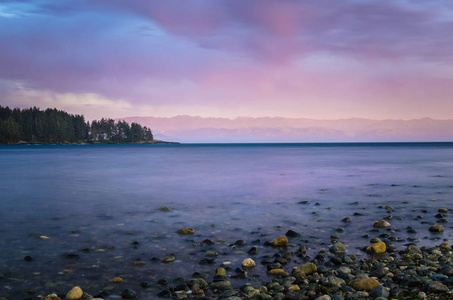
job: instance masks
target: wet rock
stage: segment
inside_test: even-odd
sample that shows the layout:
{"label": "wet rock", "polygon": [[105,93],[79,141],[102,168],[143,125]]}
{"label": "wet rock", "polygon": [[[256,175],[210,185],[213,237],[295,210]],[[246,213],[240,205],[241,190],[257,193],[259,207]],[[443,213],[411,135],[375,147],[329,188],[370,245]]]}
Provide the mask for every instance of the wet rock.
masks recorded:
{"label": "wet rock", "polygon": [[441,213],[447,213],[448,211],[448,209],[446,208],[442,208],[438,209],[438,212]]}
{"label": "wet rock", "polygon": [[345,252],[347,250],[345,246],[340,242],[337,242],[333,244],[329,249],[329,251],[334,252]]}
{"label": "wet rock", "polygon": [[117,283],[123,282],[123,279],[120,277],[116,277],[112,279],[112,282]]}
{"label": "wet rock", "polygon": [[429,231],[432,232],[444,232],[444,227],[441,225],[432,225],[431,227],[430,225]]}
{"label": "wet rock", "polygon": [[390,290],[388,288],[381,285],[375,288],[369,292],[369,295],[374,298],[382,297],[383,298],[388,298],[390,294]]}
{"label": "wet rock", "polygon": [[128,299],[136,299],[137,297],[137,293],[133,290],[129,288],[124,290],[121,293],[121,297]]}
{"label": "wet rock", "polygon": [[187,228],[182,228],[177,231],[178,234],[194,234],[194,230],[193,228],[185,227]]}
{"label": "wet rock", "polygon": [[230,282],[226,280],[224,280],[220,281],[212,282],[210,285],[210,287],[212,290],[217,289],[221,290],[232,287]]}
{"label": "wet rock", "polygon": [[420,254],[422,253],[420,249],[421,248],[419,248],[415,245],[411,244],[410,246],[409,244],[404,252],[409,254],[413,254],[417,253]]}
{"label": "wet rock", "polygon": [[387,221],[383,220],[378,220],[380,221],[376,221],[373,225],[374,228],[386,228],[392,226]]}
{"label": "wet rock", "polygon": [[164,206],[165,207],[160,207],[159,210],[162,211],[169,211],[173,210],[169,208]]}
{"label": "wet rock", "polygon": [[250,254],[257,254],[259,251],[258,247],[254,246],[248,250],[247,253]]}
{"label": "wet rock", "polygon": [[357,291],[370,291],[374,289],[380,285],[379,281],[375,280],[377,279],[367,278],[357,278],[359,279],[355,279],[350,282],[349,285]]}
{"label": "wet rock", "polygon": [[253,267],[257,264],[254,263],[256,262],[254,261],[250,258],[248,258],[244,260],[241,265],[244,267],[249,268]]}
{"label": "wet rock", "polygon": [[201,259],[199,263],[201,265],[208,265],[215,264],[217,262],[215,258],[210,257],[206,257],[202,259]]}
{"label": "wet rock", "polygon": [[346,217],[342,219],[343,222],[348,223],[352,221],[349,217]]}
{"label": "wet rock", "polygon": [[80,299],[82,297],[83,293],[82,289],[80,287],[76,286],[75,285],[66,295],[66,299]]}
{"label": "wet rock", "polygon": [[288,237],[299,237],[300,235],[300,234],[292,230],[288,230],[285,235]]}
{"label": "wet rock", "polygon": [[440,251],[449,251],[450,249],[450,244],[448,242],[444,242],[438,247],[442,250]]}
{"label": "wet rock", "polygon": [[34,260],[30,255],[29,257],[28,255],[24,257],[24,261],[33,261]]}
{"label": "wet rock", "polygon": [[288,240],[286,236],[281,236],[275,239],[271,242],[271,245],[275,247],[286,247],[288,243]]}
{"label": "wet rock", "polygon": [[449,292],[449,288],[440,282],[438,281],[434,281],[427,283],[423,288],[424,291],[429,294],[433,293],[436,294],[440,294]]}
{"label": "wet rock", "polygon": [[164,263],[167,263],[175,261],[176,258],[172,255],[171,255],[169,256],[168,256],[162,259],[163,264]]}
{"label": "wet rock", "polygon": [[70,254],[66,254],[64,257],[67,259],[78,259],[81,257],[77,254],[73,253],[68,253]]}
{"label": "wet rock", "polygon": [[293,269],[293,271],[296,275],[303,276],[311,275],[317,271],[317,266],[313,263],[305,263],[307,264],[303,264],[303,265]]}
{"label": "wet rock", "polygon": [[366,252],[378,254],[379,253],[385,253],[386,251],[386,244],[383,242],[376,242],[378,243],[373,243],[369,245],[366,249]]}
{"label": "wet rock", "polygon": [[226,276],[226,270],[223,268],[217,268],[215,271],[215,275],[213,276]]}
{"label": "wet rock", "polygon": [[46,296],[40,298],[40,300],[60,300],[62,299],[55,294],[50,294]]}
{"label": "wet rock", "polygon": [[147,288],[151,288],[153,287],[153,283],[149,281],[143,281],[145,282],[141,282],[140,285],[141,287],[146,289]]}

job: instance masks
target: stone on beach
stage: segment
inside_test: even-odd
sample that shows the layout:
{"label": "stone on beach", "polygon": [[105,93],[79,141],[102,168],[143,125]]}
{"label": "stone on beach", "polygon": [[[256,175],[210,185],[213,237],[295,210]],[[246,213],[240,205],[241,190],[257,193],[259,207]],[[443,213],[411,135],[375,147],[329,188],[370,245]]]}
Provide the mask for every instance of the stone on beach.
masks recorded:
{"label": "stone on beach", "polygon": [[392,226],[387,221],[383,220],[378,220],[380,221],[376,221],[373,225],[373,227],[378,228],[386,228]]}
{"label": "stone on beach", "polygon": [[329,249],[329,251],[334,252],[345,252],[347,250],[345,246],[340,242],[337,242],[333,244]]}
{"label": "stone on beach", "polygon": [[250,258],[248,258],[244,260],[241,265],[244,267],[249,268],[253,267],[257,264],[254,263],[256,262],[254,261]]}
{"label": "stone on beach", "polygon": [[83,293],[82,289],[80,287],[76,286],[75,285],[66,295],[66,299],[80,299],[82,297]]}
{"label": "stone on beach", "polygon": [[441,225],[432,225],[429,229],[430,232],[444,232],[444,227]]}
{"label": "stone on beach", "polygon": [[380,285],[379,281],[375,280],[377,279],[367,278],[358,278],[353,280],[348,284],[357,291],[371,291]]}
{"label": "stone on beach", "polygon": [[281,236],[275,239],[271,242],[272,246],[277,247],[286,247],[288,243],[288,240],[286,236]]}
{"label": "stone on beach", "polygon": [[313,274],[313,273],[317,272],[317,266],[313,263],[306,263],[299,267],[295,268],[294,268],[293,272],[298,275],[304,276]]}
{"label": "stone on beach", "polygon": [[193,228],[185,227],[187,228],[182,228],[177,231],[178,234],[194,234],[194,230]]}
{"label": "stone on beach", "polygon": [[379,253],[385,253],[386,251],[386,244],[383,242],[377,242],[369,245],[366,249],[367,252],[372,253],[378,254]]}

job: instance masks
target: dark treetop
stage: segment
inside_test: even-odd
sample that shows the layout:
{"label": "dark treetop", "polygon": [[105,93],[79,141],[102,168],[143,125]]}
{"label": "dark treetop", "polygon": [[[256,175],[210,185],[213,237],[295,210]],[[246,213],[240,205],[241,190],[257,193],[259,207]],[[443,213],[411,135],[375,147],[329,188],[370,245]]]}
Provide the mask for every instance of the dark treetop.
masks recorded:
{"label": "dark treetop", "polygon": [[41,110],[35,107],[24,109],[4,107],[0,106],[0,144],[31,143],[55,143],[59,144],[66,143],[153,143],[153,135],[150,129],[137,123],[131,123],[130,125],[124,121],[115,122],[113,119],[105,119],[103,118],[99,121],[85,122],[84,115],[73,115],[61,110],[51,109]]}

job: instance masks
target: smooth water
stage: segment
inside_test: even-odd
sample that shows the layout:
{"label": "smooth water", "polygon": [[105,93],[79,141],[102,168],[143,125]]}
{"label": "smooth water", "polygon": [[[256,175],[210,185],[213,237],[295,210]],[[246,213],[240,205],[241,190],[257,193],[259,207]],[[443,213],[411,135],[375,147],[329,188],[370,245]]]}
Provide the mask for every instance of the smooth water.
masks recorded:
{"label": "smooth water", "polygon": [[[452,241],[452,227],[446,222],[444,233],[435,235],[428,231],[429,225],[437,222],[437,208],[453,208],[453,143],[406,143],[402,144],[254,144],[168,145],[38,145],[0,146],[0,271],[6,278],[0,281],[0,296],[21,293],[34,289],[39,293],[63,291],[76,284],[93,289],[92,295],[106,287],[114,291],[125,286],[140,290],[139,283],[146,280],[154,282],[161,278],[171,280],[179,276],[189,277],[195,270],[211,276],[212,270],[225,262],[235,268],[239,266],[253,242],[260,248],[259,256],[275,254],[276,250],[262,245],[291,229],[302,234],[300,238],[290,239],[289,251],[295,251],[297,245],[307,245],[311,254],[328,249],[331,235],[337,233],[351,254],[365,255],[359,248],[366,246],[369,239],[361,236],[368,234],[373,237],[386,232],[372,233],[373,222],[389,215],[395,216],[390,222],[401,247],[413,237],[419,238],[418,245],[438,245],[444,239]],[[198,264],[207,251],[217,251],[219,255],[213,267]],[[268,281],[264,266],[257,267],[249,280]],[[175,232],[181,227],[194,227],[195,235],[180,236]],[[118,287],[109,281],[117,275],[130,279]],[[176,261],[165,264],[157,260],[174,253]],[[199,245],[205,239],[217,241],[213,246]],[[418,233],[414,235],[406,233],[407,225],[415,228]],[[240,238],[247,243],[242,247],[231,246]],[[67,258],[67,253],[76,253],[80,258],[71,260]],[[138,259],[146,264],[138,267],[130,264]],[[163,206],[171,207],[170,213],[157,210]],[[352,223],[342,223],[343,217],[351,217]],[[140,292],[151,295],[160,289]],[[394,210],[386,212],[385,205],[393,206]],[[26,255],[33,257],[33,261],[23,261]],[[345,228],[344,232],[336,233],[339,227]]]}

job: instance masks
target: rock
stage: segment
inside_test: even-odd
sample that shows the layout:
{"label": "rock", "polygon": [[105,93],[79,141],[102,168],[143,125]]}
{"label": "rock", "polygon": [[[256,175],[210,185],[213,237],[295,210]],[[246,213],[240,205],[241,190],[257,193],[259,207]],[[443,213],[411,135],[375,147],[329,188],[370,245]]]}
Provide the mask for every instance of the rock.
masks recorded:
{"label": "rock", "polygon": [[44,297],[41,297],[40,300],[61,300],[61,298],[60,298],[55,294],[51,294]]}
{"label": "rock", "polygon": [[439,246],[442,251],[448,251],[450,248],[450,244],[448,242],[444,242]]}
{"label": "rock", "polygon": [[133,299],[137,298],[137,293],[133,290],[129,288],[127,289],[126,289],[121,292],[121,296],[124,298],[129,299]]}
{"label": "rock", "polygon": [[367,278],[357,278],[359,279],[355,279],[350,282],[349,285],[357,291],[370,291],[381,285],[380,284],[379,281],[375,280],[377,279]]}
{"label": "rock", "polygon": [[213,276],[226,276],[226,270],[223,268],[217,268],[215,271],[215,275]]}
{"label": "rock", "polygon": [[448,211],[448,209],[446,208],[441,208],[437,211],[440,213],[447,213]]}
{"label": "rock", "polygon": [[120,277],[114,277],[116,278],[112,279],[112,282],[119,283],[119,282],[123,282],[123,279]]}
{"label": "rock", "polygon": [[259,250],[256,246],[254,246],[248,250],[247,253],[250,254],[256,254],[260,251]]}
{"label": "rock", "polygon": [[442,225],[432,225],[429,229],[430,232],[444,232],[444,229]]}
{"label": "rock", "polygon": [[374,253],[376,254],[381,253],[385,253],[386,249],[386,244],[383,242],[379,242],[377,243],[373,243],[366,248],[366,251],[370,253]]}
{"label": "rock", "polygon": [[194,229],[192,228],[182,228],[178,230],[177,233],[180,234],[194,234]]}
{"label": "rock", "polygon": [[408,245],[405,251],[405,253],[413,254],[417,253],[420,254],[422,253],[420,249],[420,248],[416,247],[418,246],[412,245]]}
{"label": "rock", "polygon": [[168,256],[162,259],[162,262],[165,263],[173,262],[175,259],[176,258],[172,255],[171,255],[169,256]]}
{"label": "rock", "polygon": [[373,227],[378,228],[386,228],[392,226],[387,221],[383,220],[378,220],[380,221],[376,221],[373,225]]}
{"label": "rock", "polygon": [[293,269],[293,273],[294,272],[298,275],[304,276],[313,274],[314,273],[317,271],[317,266],[313,263],[306,263],[299,267]]}
{"label": "rock", "polygon": [[275,239],[271,242],[271,245],[275,247],[286,247],[288,243],[288,240],[286,236],[281,236]]}
{"label": "rock", "polygon": [[347,250],[345,246],[341,243],[339,242],[337,242],[333,244],[329,249],[329,251],[334,252],[345,252]]}
{"label": "rock", "polygon": [[344,285],[346,284],[345,280],[341,278],[333,276],[328,276],[327,279],[326,285],[332,287],[340,288]]}
{"label": "rock", "polygon": [[267,274],[272,275],[276,275],[281,274],[286,272],[283,269],[279,268],[276,269],[272,269],[267,272]]}
{"label": "rock", "polygon": [[162,211],[171,211],[171,209],[167,207],[163,206],[165,207],[160,207],[159,210]]}
{"label": "rock", "polygon": [[76,286],[75,285],[66,295],[66,299],[80,299],[82,297],[83,293],[82,289],[80,287]]}
{"label": "rock", "polygon": [[300,234],[292,230],[288,230],[285,235],[288,237],[299,237],[300,235]]}
{"label": "rock", "polygon": [[417,294],[419,300],[427,299],[425,298],[427,297],[426,293],[422,292],[419,292],[418,295]]}
{"label": "rock", "polygon": [[332,298],[328,295],[323,295],[317,298],[315,299],[318,300],[331,300]]}
{"label": "rock", "polygon": [[354,299],[352,300],[361,299],[368,299],[369,295],[369,293],[362,291],[358,291],[354,293],[347,299]]}
{"label": "rock", "polygon": [[226,280],[221,280],[223,281],[212,282],[210,286],[212,290],[213,289],[219,289],[221,290],[232,287],[230,282]]}
{"label": "rock", "polygon": [[390,294],[390,292],[388,288],[381,285],[380,285],[369,292],[369,295],[374,298],[382,297],[384,298],[388,298]]}
{"label": "rock", "polygon": [[257,264],[254,263],[256,262],[254,261],[250,258],[248,258],[244,260],[241,265],[244,267],[249,268],[253,267]]}
{"label": "rock", "polygon": [[440,282],[438,281],[432,281],[424,285],[423,289],[426,293],[431,294],[431,293],[438,294],[449,292],[449,288]]}
{"label": "rock", "polygon": [[349,217],[346,217],[342,219],[343,222],[348,223],[352,221]]}

